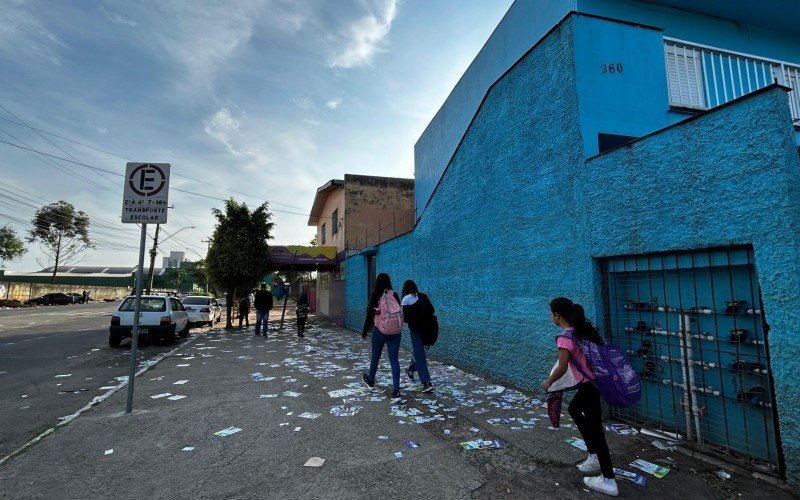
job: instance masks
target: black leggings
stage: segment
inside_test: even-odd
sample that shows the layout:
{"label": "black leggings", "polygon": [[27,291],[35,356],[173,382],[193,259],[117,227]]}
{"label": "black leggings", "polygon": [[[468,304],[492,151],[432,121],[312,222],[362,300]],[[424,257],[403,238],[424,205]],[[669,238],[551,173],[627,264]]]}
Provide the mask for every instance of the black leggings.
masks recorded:
{"label": "black leggings", "polygon": [[568,408],[569,413],[579,430],[587,447],[589,453],[597,455],[603,476],[610,479],[615,477],[609,449],[604,433],[601,408],[601,395],[592,383],[585,382],[580,385]]}

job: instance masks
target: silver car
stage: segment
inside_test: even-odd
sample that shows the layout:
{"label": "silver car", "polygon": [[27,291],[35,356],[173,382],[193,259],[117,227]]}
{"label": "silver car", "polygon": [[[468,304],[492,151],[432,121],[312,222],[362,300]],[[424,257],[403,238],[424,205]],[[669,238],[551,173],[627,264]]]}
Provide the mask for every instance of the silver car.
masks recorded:
{"label": "silver car", "polygon": [[203,296],[188,296],[180,299],[188,315],[190,324],[206,324],[212,327],[221,317],[221,308],[217,300],[211,297]]}

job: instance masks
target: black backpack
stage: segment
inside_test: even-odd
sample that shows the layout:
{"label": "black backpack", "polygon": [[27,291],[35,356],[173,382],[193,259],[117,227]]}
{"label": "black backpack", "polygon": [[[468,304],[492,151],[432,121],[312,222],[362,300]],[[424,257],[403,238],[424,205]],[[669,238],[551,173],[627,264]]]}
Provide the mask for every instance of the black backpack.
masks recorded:
{"label": "black backpack", "polygon": [[423,335],[423,344],[426,348],[430,348],[432,346],[437,342],[439,333],[439,328],[438,319],[436,315],[432,314],[429,319],[428,324],[425,331]]}

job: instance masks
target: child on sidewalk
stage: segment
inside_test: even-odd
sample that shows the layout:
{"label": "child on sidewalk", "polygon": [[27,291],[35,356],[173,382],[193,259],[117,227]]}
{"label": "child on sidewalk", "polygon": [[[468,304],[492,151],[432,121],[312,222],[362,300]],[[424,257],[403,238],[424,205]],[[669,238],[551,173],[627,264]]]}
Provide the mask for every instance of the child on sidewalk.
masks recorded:
{"label": "child on sidewalk", "polygon": [[297,334],[299,338],[303,338],[304,336],[305,325],[306,323],[309,311],[308,296],[308,292],[303,292],[298,299],[296,308]]}
{"label": "child on sidewalk", "polygon": [[601,472],[600,476],[586,476],[583,480],[588,488],[612,496],[618,496],[618,491],[609,449],[605,437],[602,421],[600,393],[593,383],[594,374],[578,342],[587,341],[599,344],[603,342],[598,330],[585,316],[583,307],[564,297],[559,297],[552,300],[550,304],[552,322],[562,329],[562,334],[557,337],[556,341],[558,348],[558,365],[542,384],[543,389],[547,390],[570,369],[578,384],[578,389],[568,408],[569,413],[576,424],[587,447],[589,455],[587,459],[577,466],[580,471],[586,473]]}

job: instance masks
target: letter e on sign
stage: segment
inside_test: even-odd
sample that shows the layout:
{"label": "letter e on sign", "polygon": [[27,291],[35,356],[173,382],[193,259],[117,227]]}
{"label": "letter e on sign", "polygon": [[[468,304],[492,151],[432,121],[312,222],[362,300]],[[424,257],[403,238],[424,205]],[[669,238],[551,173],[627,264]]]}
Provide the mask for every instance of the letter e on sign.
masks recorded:
{"label": "letter e on sign", "polygon": [[131,163],[126,164],[126,170],[122,209],[122,223],[154,223],[163,224],[167,222],[167,216],[170,164],[165,163]]}

